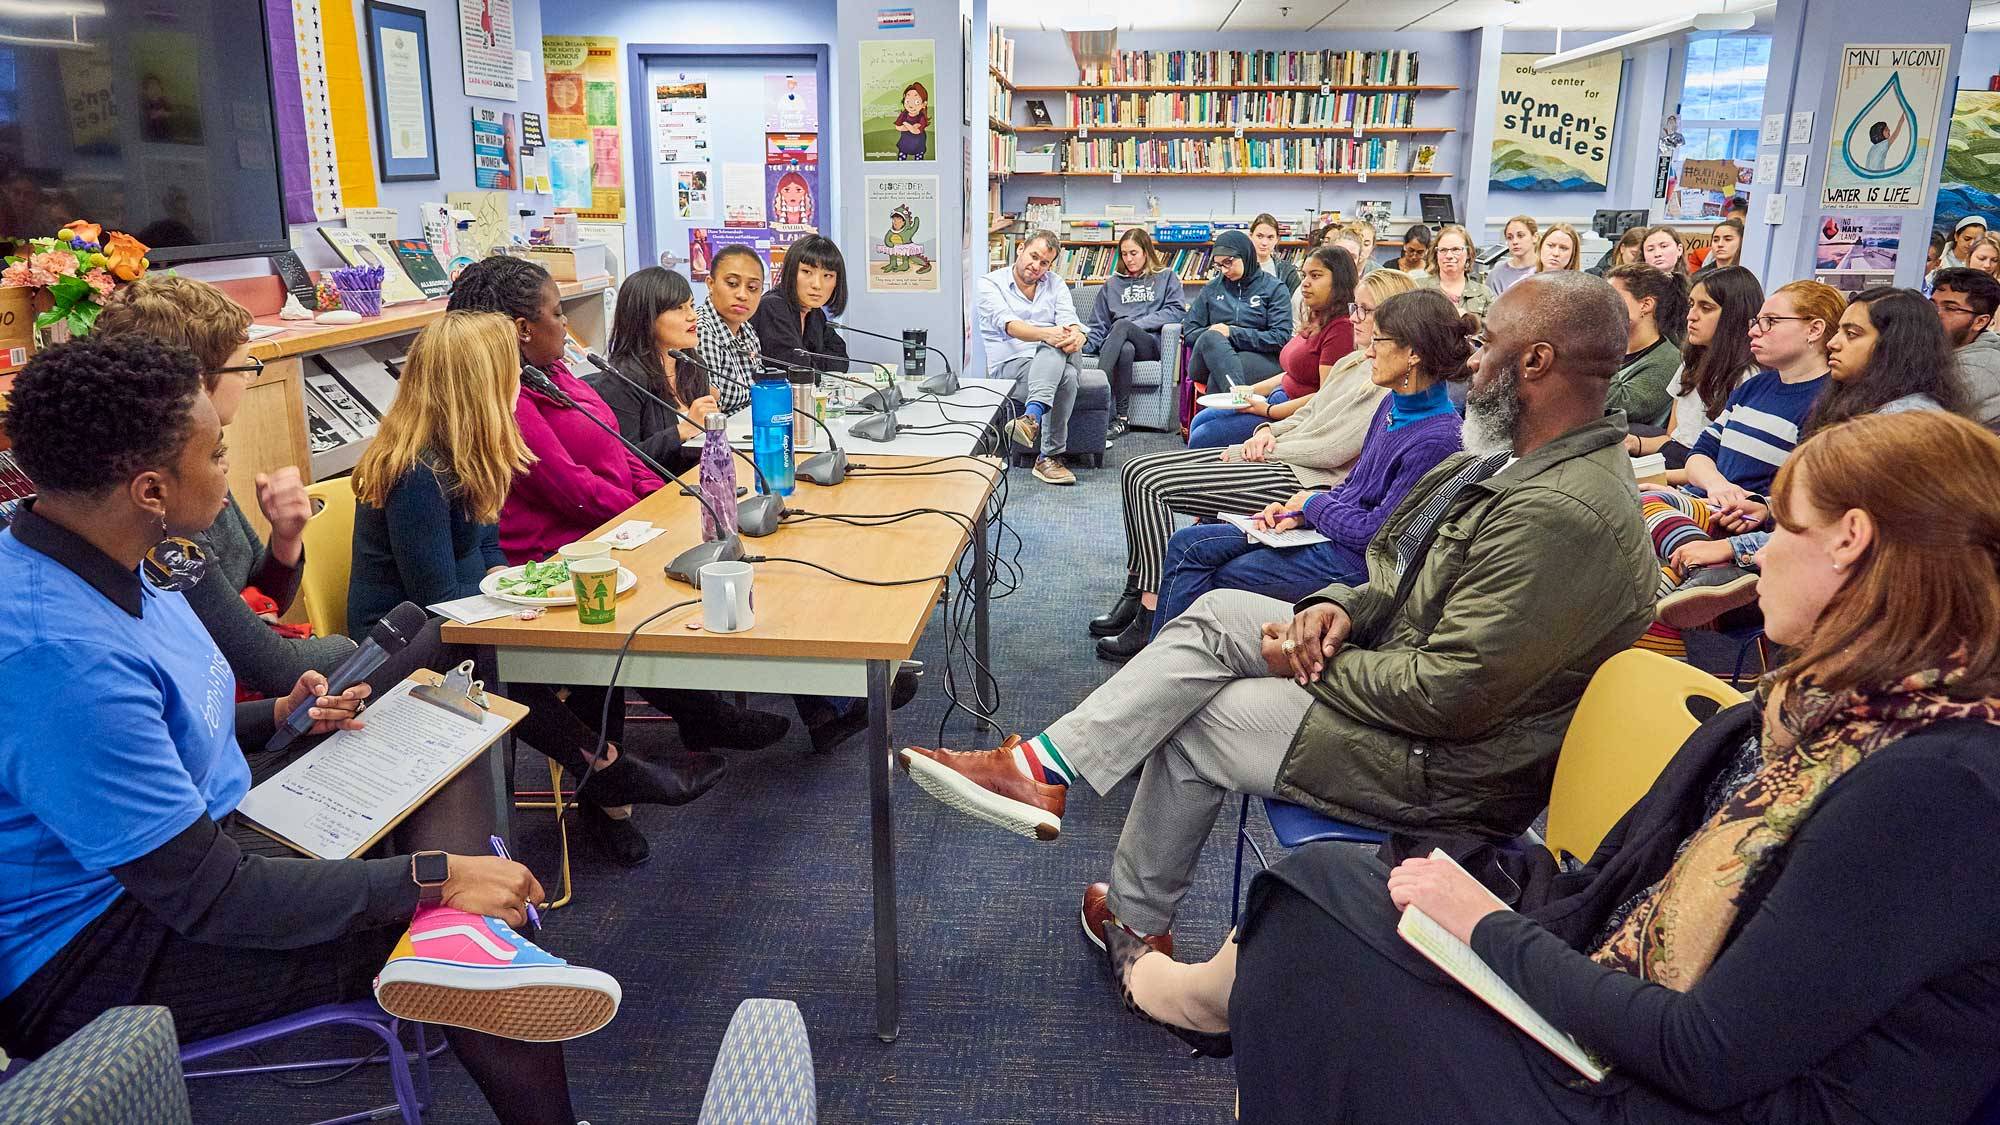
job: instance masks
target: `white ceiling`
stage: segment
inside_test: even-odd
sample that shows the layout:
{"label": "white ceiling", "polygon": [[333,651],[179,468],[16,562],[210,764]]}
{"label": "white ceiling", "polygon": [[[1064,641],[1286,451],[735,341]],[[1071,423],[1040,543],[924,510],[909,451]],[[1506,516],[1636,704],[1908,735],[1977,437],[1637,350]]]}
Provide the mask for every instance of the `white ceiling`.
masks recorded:
{"label": "white ceiling", "polygon": [[[1115,24],[1120,30],[1185,32],[1250,31],[1463,31],[1497,25],[1516,28],[1619,31],[1640,28],[1693,13],[1766,8],[1773,0],[1587,0],[1143,0],[990,0],[990,19],[1004,28],[1058,30],[1086,19]],[[2000,0],[1974,0],[1970,25],[2000,27]]]}

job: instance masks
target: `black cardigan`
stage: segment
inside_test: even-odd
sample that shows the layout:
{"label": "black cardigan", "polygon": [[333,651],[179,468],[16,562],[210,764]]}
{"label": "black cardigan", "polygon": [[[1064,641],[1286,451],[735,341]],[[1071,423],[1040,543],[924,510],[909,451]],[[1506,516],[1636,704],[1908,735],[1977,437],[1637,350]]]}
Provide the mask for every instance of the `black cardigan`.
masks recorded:
{"label": "black cardigan", "polygon": [[[844,373],[849,369],[845,341],[829,327],[825,309],[813,309],[806,314],[804,328],[801,332],[798,310],[785,293],[774,289],[764,295],[750,321],[763,355],[780,362],[812,367],[825,371]],[[837,359],[818,359],[795,355],[795,349],[841,357]]]}
{"label": "black cardigan", "polygon": [[[628,382],[602,371],[593,370],[581,377],[611,408],[621,435],[637,444],[646,454],[675,473],[684,472],[699,462],[699,448],[684,447],[677,420],[666,409],[643,394]],[[633,381],[643,386],[647,384],[645,373],[629,362],[614,358],[610,362]]]}

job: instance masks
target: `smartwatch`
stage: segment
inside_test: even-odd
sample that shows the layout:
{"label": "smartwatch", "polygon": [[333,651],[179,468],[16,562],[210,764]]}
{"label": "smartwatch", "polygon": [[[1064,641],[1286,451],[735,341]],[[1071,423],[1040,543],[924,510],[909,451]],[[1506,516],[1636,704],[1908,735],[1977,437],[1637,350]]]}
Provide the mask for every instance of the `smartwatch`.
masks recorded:
{"label": "smartwatch", "polygon": [[445,852],[433,850],[415,853],[412,857],[411,869],[412,879],[419,888],[421,905],[436,905],[442,901],[444,887],[449,877],[449,856]]}

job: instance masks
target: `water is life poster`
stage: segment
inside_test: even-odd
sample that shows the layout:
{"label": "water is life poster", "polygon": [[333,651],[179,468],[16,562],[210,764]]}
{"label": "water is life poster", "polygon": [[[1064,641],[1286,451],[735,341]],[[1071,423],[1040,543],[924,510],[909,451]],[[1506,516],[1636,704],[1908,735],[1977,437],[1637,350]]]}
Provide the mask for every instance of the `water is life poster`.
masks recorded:
{"label": "water is life poster", "polygon": [[1830,145],[1820,206],[1827,209],[1913,209],[1921,206],[1948,73],[1949,47],[1938,45],[1847,45],[1842,48],[1841,73],[1829,132]]}

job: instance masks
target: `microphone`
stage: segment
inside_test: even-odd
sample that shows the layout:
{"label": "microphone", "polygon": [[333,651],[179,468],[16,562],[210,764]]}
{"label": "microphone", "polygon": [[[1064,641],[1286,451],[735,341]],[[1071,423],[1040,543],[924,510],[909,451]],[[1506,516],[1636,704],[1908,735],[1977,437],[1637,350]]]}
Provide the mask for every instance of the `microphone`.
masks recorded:
{"label": "microphone", "polygon": [[[392,609],[370,632],[359,648],[337,667],[328,678],[326,695],[337,695],[354,685],[363,681],[381,667],[390,656],[403,650],[428,625],[428,614],[420,606],[406,601]],[[311,697],[297,706],[266,744],[266,751],[282,750],[311,729],[313,722],[310,712],[317,704],[317,697]]]}
{"label": "microphone", "polygon": [[[924,349],[935,354],[943,361],[945,368],[943,373],[928,377],[918,386],[923,392],[943,396],[957,393],[960,388],[959,377],[954,371],[949,357],[936,347],[925,343]],[[899,337],[893,337],[828,320],[828,328],[852,332],[889,342],[906,343]]]}
{"label": "microphone", "polygon": [[895,411],[902,401],[893,383],[885,388],[877,388],[872,384],[833,372],[821,372],[823,377],[846,382],[869,389],[871,393],[862,399],[860,406],[877,412],[847,426],[849,437],[878,442],[891,442],[900,428],[896,420]]}
{"label": "microphone", "polygon": [[[878,387],[850,379],[844,380],[869,387],[870,393],[862,398],[856,405],[857,412],[889,412],[905,403],[900,390],[892,375],[886,386]],[[793,348],[792,354],[837,361],[851,365],[855,361],[832,355],[811,352],[803,348]],[[843,379],[839,373],[815,369],[817,374]],[[887,371],[886,365],[870,364],[879,370]]]}
{"label": "microphone", "polygon": [[[700,590],[700,567],[710,562],[739,561],[744,555],[740,534],[731,533],[719,539],[702,543],[680,553],[664,568],[669,576]],[[691,488],[655,461],[636,445],[589,410],[578,410],[579,414],[616,440],[664,481],[674,483],[683,494],[697,500],[721,528],[726,522],[706,496]],[[522,384],[570,408],[576,408],[574,400],[553,383],[545,372],[535,366],[524,364],[521,373]]]}
{"label": "microphone", "polygon": [[837,485],[845,479],[847,468],[847,456],[839,447],[832,430],[814,415],[795,409],[794,413],[818,426],[829,438],[829,450],[812,456],[797,465],[796,474],[822,486]]}
{"label": "microphone", "polygon": [[[731,452],[746,462],[751,468],[760,490],[758,495],[744,498],[737,505],[739,530],[754,538],[769,535],[778,528],[784,515],[784,498],[774,492],[753,458],[732,446]],[[584,357],[599,371],[619,379],[667,411],[675,418],[706,432],[705,422],[698,422],[617,369],[595,353],[591,352]],[[688,362],[707,370],[698,360],[675,348],[667,353],[680,362]]]}

